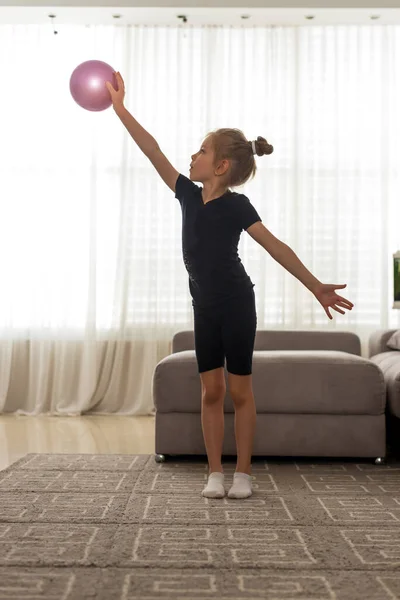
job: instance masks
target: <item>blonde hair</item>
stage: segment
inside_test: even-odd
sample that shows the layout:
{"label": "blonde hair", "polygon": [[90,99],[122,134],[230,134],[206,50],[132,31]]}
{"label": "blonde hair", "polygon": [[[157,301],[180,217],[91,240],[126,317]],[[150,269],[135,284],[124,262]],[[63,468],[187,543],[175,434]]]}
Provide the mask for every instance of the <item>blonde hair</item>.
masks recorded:
{"label": "blonde hair", "polygon": [[[242,185],[255,176],[257,167],[253,153],[252,142],[247,140],[242,131],[238,129],[226,128],[221,128],[207,134],[206,138],[210,139],[215,155],[215,164],[224,159],[229,159],[231,162],[231,166],[226,175],[225,184],[229,187],[234,187]],[[273,146],[267,142],[265,138],[258,136],[255,144],[256,154],[259,156],[268,155],[273,152]]]}

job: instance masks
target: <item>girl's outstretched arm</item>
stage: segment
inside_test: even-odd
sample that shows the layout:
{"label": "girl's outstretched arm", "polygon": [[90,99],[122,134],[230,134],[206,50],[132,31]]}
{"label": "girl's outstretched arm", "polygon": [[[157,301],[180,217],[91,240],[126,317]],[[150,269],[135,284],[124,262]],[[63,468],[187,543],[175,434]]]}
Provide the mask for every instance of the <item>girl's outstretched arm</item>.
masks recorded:
{"label": "girl's outstretched arm", "polygon": [[107,88],[110,92],[113,104],[113,109],[124,125],[131,136],[142,151],[147,156],[170,189],[175,192],[176,183],[179,173],[168,160],[163,153],[154,137],[150,134],[139,124],[125,107],[123,102],[125,93],[124,84],[122,77],[119,73],[116,73],[118,86],[118,90],[115,90],[110,82],[106,83]]}

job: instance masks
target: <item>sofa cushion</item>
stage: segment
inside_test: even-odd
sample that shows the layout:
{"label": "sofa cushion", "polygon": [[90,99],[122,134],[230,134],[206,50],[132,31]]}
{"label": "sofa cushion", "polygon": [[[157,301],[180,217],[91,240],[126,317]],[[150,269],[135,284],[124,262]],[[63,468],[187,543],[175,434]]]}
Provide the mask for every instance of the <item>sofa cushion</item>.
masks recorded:
{"label": "sofa cushion", "polygon": [[[385,413],[386,399],[386,391],[383,373],[377,364],[368,359],[342,351],[300,350],[272,350],[268,351],[253,351],[253,390],[258,413],[333,414],[354,415],[358,414],[379,415]],[[187,350],[172,354],[162,359],[155,368],[153,379],[153,396],[156,410],[160,412],[201,412],[201,384],[194,350]],[[227,372],[225,366],[225,378],[227,385],[227,391],[224,402],[224,412],[235,412],[229,389]]]}
{"label": "sofa cushion", "polygon": [[400,352],[400,329],[394,332],[387,342],[387,346],[392,349],[395,350],[399,350]]}

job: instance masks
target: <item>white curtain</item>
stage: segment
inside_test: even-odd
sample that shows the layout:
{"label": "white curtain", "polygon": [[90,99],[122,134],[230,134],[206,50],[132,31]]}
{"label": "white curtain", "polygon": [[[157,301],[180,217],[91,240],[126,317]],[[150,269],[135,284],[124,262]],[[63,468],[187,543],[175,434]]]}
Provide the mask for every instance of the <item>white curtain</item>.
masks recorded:
{"label": "white curtain", "polygon": [[191,156],[209,130],[219,127],[241,128],[249,140],[261,135],[274,145],[274,154],[257,159],[258,169],[255,179],[242,188],[261,215],[265,226],[292,248],[309,270],[324,283],[348,284],[340,293],[356,304],[345,316],[332,310],[332,322],[312,294],[243,231],[238,251],[255,287],[259,329],[331,329],[353,331],[360,336],[365,357],[369,334],[377,328],[400,327],[399,311],[393,310],[392,253],[400,248],[399,158],[400,154],[400,26],[255,27],[59,26],[57,37],[48,26],[1,26],[0,31],[0,71],[2,75],[0,116],[0,413],[77,415],[87,413],[148,414],[152,412],[152,376],[157,362],[170,353],[173,333],[193,327],[192,305],[181,250],[181,215],[179,203],[129,135],[112,109],[93,114],[80,108],[69,94],[69,78],[75,66],[88,59],[102,59],[121,72],[126,82],[126,107],[157,141],[177,170],[187,175]]}

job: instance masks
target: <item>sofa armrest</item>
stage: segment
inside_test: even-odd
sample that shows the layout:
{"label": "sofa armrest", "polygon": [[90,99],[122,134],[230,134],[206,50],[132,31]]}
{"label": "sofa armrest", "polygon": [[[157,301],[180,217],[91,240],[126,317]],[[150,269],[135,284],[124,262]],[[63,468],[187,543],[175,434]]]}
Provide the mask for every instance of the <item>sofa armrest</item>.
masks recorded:
{"label": "sofa armrest", "polygon": [[381,370],[383,372],[387,394],[387,404],[390,413],[400,419],[400,351],[398,351],[387,349],[388,351],[381,352],[371,357],[370,360],[376,364]]}
{"label": "sofa armrest", "polygon": [[381,329],[375,331],[370,335],[368,345],[368,356],[369,358],[383,352],[387,352],[394,351],[386,346],[387,342],[393,334],[397,329]]}

